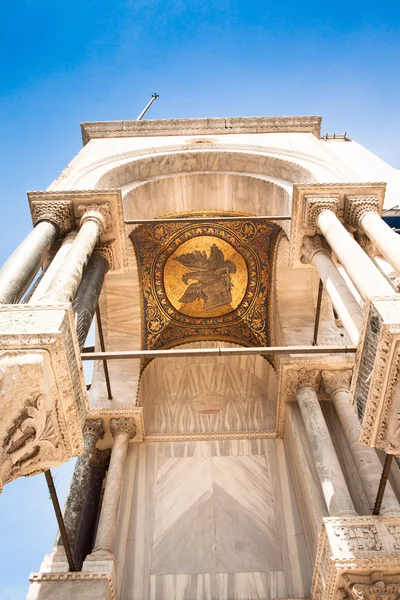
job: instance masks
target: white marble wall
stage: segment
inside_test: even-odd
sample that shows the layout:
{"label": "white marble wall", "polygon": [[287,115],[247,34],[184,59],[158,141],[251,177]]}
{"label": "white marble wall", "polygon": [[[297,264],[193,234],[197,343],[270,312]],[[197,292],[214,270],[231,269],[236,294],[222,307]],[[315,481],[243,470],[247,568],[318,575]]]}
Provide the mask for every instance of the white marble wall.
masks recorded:
{"label": "white marble wall", "polygon": [[161,600],[177,598],[188,600],[247,600],[273,598],[305,598],[309,594],[311,570],[287,465],[282,440],[227,440],[225,441],[148,443],[130,446],[120,513],[118,542],[116,551],[118,587],[121,600]]}

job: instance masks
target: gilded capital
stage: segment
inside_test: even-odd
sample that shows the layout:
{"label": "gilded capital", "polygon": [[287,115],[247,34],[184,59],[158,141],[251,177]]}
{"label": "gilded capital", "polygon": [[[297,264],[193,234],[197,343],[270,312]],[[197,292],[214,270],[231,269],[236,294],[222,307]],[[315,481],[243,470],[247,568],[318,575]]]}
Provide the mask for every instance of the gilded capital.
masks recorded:
{"label": "gilded capital", "polygon": [[102,202],[104,203],[92,204],[80,204],[77,209],[78,216],[80,217],[80,225],[82,226],[85,221],[90,220],[95,220],[101,223],[103,233],[107,233],[111,231],[112,224],[111,221],[111,209],[110,202]]}
{"label": "gilded capital", "polygon": [[317,369],[308,370],[305,368],[298,370],[294,370],[290,369],[287,371],[288,379],[286,393],[289,395],[295,395],[297,390],[306,387],[311,387],[317,392],[319,391],[321,382],[321,372]]}
{"label": "gilded capital", "polygon": [[132,418],[119,417],[121,418],[112,418],[110,421],[110,428],[111,432],[114,437],[121,432],[127,433],[130,439],[134,438],[136,434],[136,429],[135,420]]}
{"label": "gilded capital", "polygon": [[352,375],[352,369],[347,369],[345,370],[322,371],[322,381],[323,387],[326,392],[329,396],[338,391],[343,390],[349,391]]}
{"label": "gilded capital", "polygon": [[319,215],[326,210],[332,211],[336,215],[338,214],[339,196],[305,196],[303,227],[310,229],[318,229],[317,220]]}
{"label": "gilded capital", "polygon": [[41,221],[50,221],[58,228],[60,237],[63,237],[75,228],[75,220],[73,210],[73,203],[70,201],[65,201],[61,200],[53,201],[33,200],[31,203],[31,213],[34,226]]}
{"label": "gilded capital", "polygon": [[345,204],[344,219],[347,225],[357,228],[361,227],[361,220],[364,215],[369,212],[374,212],[379,215],[381,202],[378,196],[351,196],[347,195],[345,198]]}
{"label": "gilded capital", "polygon": [[102,419],[87,419],[84,424],[83,433],[84,436],[88,434],[94,436],[98,439],[103,438],[104,434],[103,421]]}
{"label": "gilded capital", "polygon": [[314,257],[317,253],[324,253],[330,256],[331,252],[330,246],[326,241],[324,237],[320,235],[316,235],[314,236],[304,236],[302,242],[301,253],[302,255],[301,260],[304,264],[311,263]]}

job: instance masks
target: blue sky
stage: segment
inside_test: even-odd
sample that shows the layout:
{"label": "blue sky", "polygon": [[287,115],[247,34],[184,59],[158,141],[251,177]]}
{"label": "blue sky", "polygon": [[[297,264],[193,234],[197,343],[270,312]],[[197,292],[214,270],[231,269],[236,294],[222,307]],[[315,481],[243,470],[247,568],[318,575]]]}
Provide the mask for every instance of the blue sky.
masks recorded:
{"label": "blue sky", "polygon": [[[338,0],[334,2],[229,0],[20,0],[3,2],[0,41],[0,182],[0,197],[7,224],[3,218],[0,257],[2,262],[31,227],[26,191],[46,188],[81,148],[80,121],[135,119],[154,90],[161,94],[148,116],[155,118],[273,115],[323,115],[323,132],[348,134],[399,169],[400,161],[398,150],[400,131],[400,66],[399,2],[384,0],[380,2]],[[50,551],[57,530],[43,475],[9,484],[0,497],[0,529],[2,536],[0,563],[0,599],[25,599],[28,573],[38,569],[44,553]],[[56,482],[61,498],[65,496],[72,467],[69,463],[56,474]]]}

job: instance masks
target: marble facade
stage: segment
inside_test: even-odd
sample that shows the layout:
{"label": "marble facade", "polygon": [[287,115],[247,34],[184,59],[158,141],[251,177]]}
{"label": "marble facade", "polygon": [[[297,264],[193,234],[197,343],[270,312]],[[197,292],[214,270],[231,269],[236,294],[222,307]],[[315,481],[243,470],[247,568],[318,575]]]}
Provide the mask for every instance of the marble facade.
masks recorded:
{"label": "marble facade", "polygon": [[[75,473],[64,517],[72,540],[77,536],[83,569],[71,572],[61,546],[45,557],[39,572],[31,574],[29,600],[83,598],[113,600],[238,600],[378,598],[397,600],[400,577],[399,522],[400,474],[393,465],[381,515],[372,516],[383,459],[373,448],[397,454],[399,439],[398,348],[397,237],[387,231],[380,212],[397,203],[400,174],[351,140],[320,138],[320,117],[265,117],[231,119],[196,119],[82,124],[84,148],[47,191],[28,193],[35,231],[0,273],[4,293],[0,315],[7,337],[0,330],[0,368],[5,365],[0,410],[0,479],[7,480],[55,465],[84,450],[82,430],[96,423],[101,434],[88,445]],[[95,254],[103,256],[109,266],[98,301],[103,336],[98,330],[94,350],[112,352],[179,346],[196,351],[197,356],[107,360],[111,392],[107,388],[103,361],[95,360],[91,389],[86,392],[71,306],[81,279],[89,276],[85,266]],[[43,407],[59,417],[60,439],[75,442],[58,448],[40,468],[12,470],[4,455],[12,448],[19,462],[24,444],[36,452],[38,431],[10,421],[9,410],[32,411],[32,406],[17,405],[17,378],[6,377],[24,346],[34,349],[26,363],[27,381],[37,381],[39,391],[49,389],[45,404],[35,407],[43,423]],[[313,354],[226,356],[223,351],[236,345],[260,347],[261,343],[277,347],[300,346],[313,349]],[[54,311],[69,316],[68,337],[51,330],[56,342],[46,341],[33,315]],[[45,273],[19,306],[12,306],[25,291],[40,263]],[[273,251],[257,263],[268,230],[276,232]],[[206,217],[211,223],[183,226],[172,219]],[[220,223],[217,237],[214,215],[241,220]],[[220,355],[203,356],[202,349],[219,346]],[[16,263],[23,266],[17,279],[9,278]],[[24,315],[18,328],[7,315]],[[174,325],[191,322],[191,335]],[[237,248],[229,236],[241,229]],[[337,351],[322,355],[321,346],[333,346]],[[256,230],[261,233],[258,252],[253,238]],[[246,252],[256,256],[243,267]],[[319,331],[314,330],[317,307],[319,311]],[[145,232],[135,251],[132,241]],[[168,218],[168,248],[163,242]],[[229,331],[234,312],[236,331]],[[222,324],[224,337],[215,333]]]}

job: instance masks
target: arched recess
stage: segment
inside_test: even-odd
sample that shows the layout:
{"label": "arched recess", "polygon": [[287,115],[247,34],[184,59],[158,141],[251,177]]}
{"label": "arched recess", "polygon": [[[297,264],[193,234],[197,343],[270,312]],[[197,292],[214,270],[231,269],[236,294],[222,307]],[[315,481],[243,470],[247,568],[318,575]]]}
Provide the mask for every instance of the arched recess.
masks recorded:
{"label": "arched recess", "polygon": [[218,149],[204,151],[181,151],[172,153],[158,154],[138,158],[122,165],[112,167],[97,180],[95,187],[99,189],[106,188],[120,188],[134,181],[142,181],[151,178],[180,173],[201,172],[234,172],[242,174],[252,174],[276,178],[292,183],[308,183],[317,181],[316,176],[308,169],[292,160],[279,158],[270,155],[239,151],[230,151]]}
{"label": "arched recess", "polygon": [[[199,356],[194,357],[167,359],[156,359],[150,362],[141,374],[137,404],[144,407],[144,415],[146,438],[153,439],[177,439],[190,437],[195,439],[269,436],[274,437],[276,433],[276,414],[277,378],[275,370],[267,360],[260,356],[225,356],[211,357]],[[238,345],[219,342],[184,344],[185,348],[220,347],[233,347]]]}

